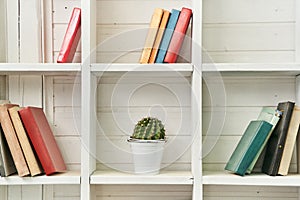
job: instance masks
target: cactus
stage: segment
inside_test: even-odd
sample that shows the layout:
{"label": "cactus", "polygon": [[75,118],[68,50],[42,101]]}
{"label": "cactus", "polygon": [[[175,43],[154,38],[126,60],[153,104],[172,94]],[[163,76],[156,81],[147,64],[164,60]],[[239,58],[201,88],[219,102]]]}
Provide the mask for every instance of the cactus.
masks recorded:
{"label": "cactus", "polygon": [[165,130],[164,126],[161,121],[156,118],[148,117],[141,119],[135,126],[133,135],[131,137],[132,139],[147,140],[164,140],[165,138]]}

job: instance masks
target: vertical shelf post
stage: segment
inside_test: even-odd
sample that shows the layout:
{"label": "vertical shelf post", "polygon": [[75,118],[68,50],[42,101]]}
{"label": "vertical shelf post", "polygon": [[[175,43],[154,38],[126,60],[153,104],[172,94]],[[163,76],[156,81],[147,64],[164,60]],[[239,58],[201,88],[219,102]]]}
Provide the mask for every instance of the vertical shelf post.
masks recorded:
{"label": "vertical shelf post", "polygon": [[201,92],[202,84],[202,73],[201,69],[202,59],[201,55],[202,49],[201,50],[202,41],[201,43],[202,33],[202,1],[197,0],[193,0],[192,3],[193,12],[192,33],[192,63],[194,67],[192,78],[191,106],[192,126],[193,143],[192,146],[192,173],[194,178],[193,189],[193,200],[203,199],[202,184],[202,151],[201,139],[202,129],[202,113],[202,90]]}
{"label": "vertical shelf post", "polygon": [[81,37],[82,47],[81,62],[82,66],[81,73],[81,103],[82,101],[81,110],[81,200],[88,200],[92,199],[91,195],[90,174],[95,170],[96,166],[96,162],[93,156],[95,152],[94,150],[96,145],[95,142],[95,129],[94,125],[95,117],[95,104],[93,96],[94,87],[96,83],[95,78],[91,75],[90,68],[91,63],[95,62],[93,50],[95,50],[96,42],[96,0],[91,0],[87,1],[81,1],[81,6],[82,12],[81,19],[81,30],[82,32]]}

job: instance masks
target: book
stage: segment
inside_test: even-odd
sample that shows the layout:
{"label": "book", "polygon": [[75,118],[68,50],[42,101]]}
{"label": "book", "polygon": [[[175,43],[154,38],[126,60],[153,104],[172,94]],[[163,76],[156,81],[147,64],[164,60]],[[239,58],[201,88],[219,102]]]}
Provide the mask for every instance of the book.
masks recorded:
{"label": "book", "polygon": [[271,135],[267,144],[265,153],[264,160],[262,167],[262,172],[272,176],[276,176],[278,173],[279,168],[282,155],[285,144],[287,134],[292,114],[294,107],[295,102],[291,102],[287,101],[289,102],[280,102],[277,107],[277,110],[279,110],[283,113],[281,119],[278,123]]}
{"label": "book", "polygon": [[0,127],[0,176],[5,177],[6,177],[17,172],[12,156],[10,151],[6,140],[1,126]]}
{"label": "book", "polygon": [[149,27],[145,42],[140,61],[141,64],[145,64],[149,62],[150,57],[151,53],[155,40],[160,24],[163,14],[163,9],[159,8],[156,8],[152,16]]}
{"label": "book", "polygon": [[69,21],[68,25],[62,44],[59,54],[57,58],[57,63],[67,63],[72,62],[73,58],[74,58],[75,52],[79,42],[81,34],[81,9],[76,7],[73,10],[71,17]]}
{"label": "book", "polygon": [[57,144],[50,126],[42,108],[34,107],[29,106],[21,109],[19,111],[20,116],[23,123],[26,131],[30,139],[39,159],[44,170],[47,176],[57,172],[62,172],[66,171],[66,166],[64,160]]}
{"label": "book", "polygon": [[12,107],[19,106],[15,104],[2,104],[4,105],[0,105],[0,120],[3,132],[13,159],[15,165],[19,176],[25,176],[30,175],[30,172],[27,165],[23,152],[18,139],[9,114],[8,109]]}
{"label": "book", "polygon": [[291,161],[293,152],[295,146],[297,135],[299,131],[300,117],[300,107],[298,106],[294,106],[293,112],[291,118],[289,126],[287,133],[286,139],[283,151],[282,156],[279,167],[278,172],[279,175],[287,175]]}
{"label": "book", "polygon": [[167,50],[177,22],[180,12],[179,10],[173,9],[172,8],[171,12],[167,25],[167,26],[164,32],[158,51],[155,61],[155,63],[163,63]]}
{"label": "book", "polygon": [[[257,169],[259,167],[261,170],[262,162],[264,154],[263,152],[268,140],[270,137],[279,120],[280,120],[280,117],[282,114],[283,113],[275,108],[269,107],[263,107],[257,119],[258,120],[263,120],[272,124],[272,128],[269,133],[266,139],[259,150],[257,154],[253,160],[251,164],[247,170],[247,173],[250,174],[255,166],[256,166]],[[258,163],[259,157],[260,159],[259,166],[256,165],[257,161]]]}
{"label": "book", "polygon": [[18,139],[24,155],[26,160],[27,165],[29,169],[31,176],[35,176],[42,173],[43,171],[38,160],[27,135],[24,128],[20,117],[18,112],[21,108],[17,106],[8,109],[10,114],[13,125]]}
{"label": "book", "polygon": [[157,55],[158,51],[163,35],[165,29],[169,19],[170,13],[169,11],[165,10],[164,9],[163,14],[160,24],[159,29],[156,36],[152,50],[150,56],[148,64],[149,63],[154,63]]}
{"label": "book", "polygon": [[183,42],[185,37],[186,32],[190,23],[190,20],[192,16],[192,10],[188,8],[183,7],[181,10],[177,23],[175,27],[174,32],[171,39],[164,61],[166,63],[175,63],[176,61]]}
{"label": "book", "polygon": [[269,123],[263,120],[252,120],[248,125],[245,131],[235,149],[225,167],[225,169],[239,175],[244,176],[247,170],[252,162],[254,158],[257,154],[261,146],[264,142],[267,136],[272,128],[272,124]]}

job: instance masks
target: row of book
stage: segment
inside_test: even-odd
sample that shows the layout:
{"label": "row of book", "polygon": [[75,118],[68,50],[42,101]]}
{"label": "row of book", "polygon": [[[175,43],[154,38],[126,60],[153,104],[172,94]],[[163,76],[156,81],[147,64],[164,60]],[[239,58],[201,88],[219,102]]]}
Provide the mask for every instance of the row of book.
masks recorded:
{"label": "row of book", "polygon": [[57,172],[62,172],[66,171],[66,166],[50,126],[44,113],[42,108],[36,107],[30,107],[30,106],[22,108],[15,104],[14,104],[13,104],[8,101],[0,103],[0,176],[5,177],[17,173],[20,177],[29,176],[34,176],[42,174],[50,175]]}
{"label": "row of book", "polygon": [[225,169],[239,175],[244,176],[245,174],[249,174],[253,172],[261,172],[272,176],[281,175],[287,175],[289,170],[293,152],[295,146],[300,123],[300,108],[293,102],[288,101],[278,103],[277,108],[263,107],[257,119],[251,121],[248,125],[245,131],[230,158],[225,167]]}
{"label": "row of book", "polygon": [[156,8],[152,16],[144,47],[142,53],[140,60],[140,64],[151,63],[175,63],[177,59],[179,53],[187,31],[192,15],[192,10],[188,8],[182,7],[181,11],[174,9],[170,12],[161,8]]}

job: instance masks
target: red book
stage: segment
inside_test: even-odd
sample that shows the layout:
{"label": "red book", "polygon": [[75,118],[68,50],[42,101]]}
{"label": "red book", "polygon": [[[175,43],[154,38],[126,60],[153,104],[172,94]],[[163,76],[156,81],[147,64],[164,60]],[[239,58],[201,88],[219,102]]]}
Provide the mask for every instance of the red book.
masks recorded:
{"label": "red book", "polygon": [[72,62],[76,49],[78,45],[81,34],[81,9],[79,8],[74,8],[68,26],[67,31],[66,31],[62,45],[57,59],[57,63],[67,63]]}
{"label": "red book", "polygon": [[175,63],[177,59],[179,51],[180,51],[187,29],[189,25],[192,14],[192,10],[188,8],[182,8],[173,34],[168,48],[167,53],[164,60],[165,63]]}
{"label": "red book", "polygon": [[66,171],[66,166],[61,153],[55,139],[46,117],[42,109],[35,107],[26,107],[18,111],[19,113],[25,128],[34,148],[45,172],[47,176],[48,175],[58,172],[62,172]]}

